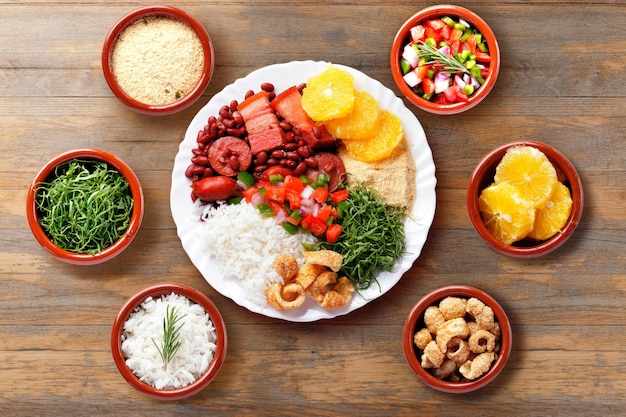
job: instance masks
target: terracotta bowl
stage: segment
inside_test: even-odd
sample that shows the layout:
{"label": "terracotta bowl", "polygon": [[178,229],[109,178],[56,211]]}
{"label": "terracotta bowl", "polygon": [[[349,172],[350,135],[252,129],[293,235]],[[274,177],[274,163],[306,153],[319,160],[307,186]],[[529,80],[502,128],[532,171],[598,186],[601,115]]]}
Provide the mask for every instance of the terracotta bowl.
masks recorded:
{"label": "terracotta bowl", "polygon": [[[415,304],[406,319],[403,331],[403,347],[404,353],[410,367],[423,383],[439,391],[450,393],[465,393],[477,390],[492,382],[502,371],[510,355],[512,344],[512,333],[510,323],[504,310],[491,296],[479,289],[473,287],[460,285],[453,285],[440,288],[428,293]],[[467,382],[452,382],[439,379],[434,376],[426,369],[421,366],[421,353],[414,343],[414,336],[416,332],[425,327],[423,319],[424,312],[429,306],[438,305],[441,300],[449,296],[469,299],[473,297],[479,299],[486,305],[492,308],[494,312],[495,320],[499,323],[501,331],[500,348],[497,359],[491,365],[490,369],[477,379]]]}
{"label": "terracotta bowl", "polygon": [[[160,283],[141,290],[126,301],[118,313],[113,323],[111,335],[111,346],[113,359],[120,373],[131,386],[140,392],[150,397],[162,400],[179,400],[194,395],[206,387],[216,376],[224,362],[227,349],[227,335],[224,321],[217,308],[208,297],[201,292],[191,287],[182,284],[170,283]],[[172,293],[179,294],[202,306],[209,316],[214,326],[216,335],[216,347],[212,361],[207,370],[203,375],[192,383],[180,389],[166,390],[159,390],[141,381],[126,364],[126,359],[122,350],[122,338],[124,324],[132,312],[142,304],[148,297],[157,298]]]}
{"label": "terracotta bowl", "polygon": [[[520,258],[533,258],[545,255],[555,250],[561,246],[571,237],[581,218],[584,204],[584,195],[581,180],[573,164],[560,152],[551,146],[540,142],[532,141],[516,141],[501,146],[488,153],[479,163],[473,172],[469,180],[467,194],[467,204],[469,216],[472,224],[479,236],[492,248],[498,252],[510,256]],[[489,232],[484,223],[480,213],[478,199],[482,190],[493,182],[496,167],[506,152],[508,148],[519,145],[526,145],[535,147],[543,152],[552,163],[557,171],[564,179],[563,183],[569,188],[573,202],[570,216],[562,231],[546,241],[538,241],[527,239],[508,245],[499,240]]]}
{"label": "terracotta bowl", "polygon": [[[211,80],[214,68],[214,51],[211,39],[203,25],[194,17],[182,10],[171,6],[161,5],[154,5],[140,8],[130,12],[124,16],[115,24],[106,37],[102,51],[102,67],[107,84],[120,101],[130,108],[140,113],[152,115],[168,115],[184,110],[200,98]],[[175,19],[187,24],[196,33],[202,45],[204,66],[200,77],[194,88],[183,97],[170,104],[159,105],[142,103],[129,95],[119,86],[114,73],[112,58],[115,45],[121,33],[132,24],[139,20],[153,17],[163,17]]]}
{"label": "terracotta bowl", "polygon": [[[26,214],[29,226],[38,243],[46,250],[56,258],[69,264],[87,265],[98,264],[109,260],[118,255],[128,247],[138,232],[143,218],[144,208],[144,199],[141,185],[138,178],[129,166],[115,155],[101,150],[93,149],[77,149],[62,153],[47,162],[36,175],[29,187],[26,202]],[[105,162],[119,172],[130,185],[130,191],[134,200],[134,206],[129,225],[125,233],[113,244],[100,252],[93,254],[78,253],[65,250],[56,245],[49,237],[39,222],[39,212],[37,208],[37,195],[40,184],[45,181],[53,174],[56,167],[75,159],[93,160]]]}
{"label": "terracotta bowl", "polygon": [[[422,110],[439,115],[448,115],[457,114],[472,108],[481,102],[490,93],[496,82],[500,66],[500,51],[495,35],[487,23],[475,13],[462,7],[453,5],[436,5],[424,9],[411,16],[399,29],[393,41],[390,56],[391,71],[395,82],[400,91],[409,101]],[[409,43],[411,28],[428,20],[448,16],[456,20],[463,19],[473,27],[478,29],[486,40],[491,59],[489,71],[484,83],[470,96],[468,101],[448,104],[440,104],[424,99],[418,94],[405,82],[400,65],[400,61],[405,45]]]}

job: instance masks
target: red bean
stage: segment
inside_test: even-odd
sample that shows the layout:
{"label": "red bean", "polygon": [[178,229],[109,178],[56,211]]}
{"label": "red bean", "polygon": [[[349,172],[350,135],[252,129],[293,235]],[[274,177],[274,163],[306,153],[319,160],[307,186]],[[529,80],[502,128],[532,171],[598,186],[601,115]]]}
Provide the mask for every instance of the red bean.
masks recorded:
{"label": "red bean", "polygon": [[261,86],[260,86],[263,91],[269,92],[273,92],[275,89],[274,85],[272,83],[266,82],[264,83],[262,83]]}
{"label": "red bean", "polygon": [[285,152],[282,150],[275,150],[270,153],[271,157],[277,159],[283,158],[285,156]]}
{"label": "red bean", "polygon": [[303,161],[299,163],[298,163],[293,172],[295,176],[299,176],[298,177],[306,173],[306,172],[308,168],[307,164]]}
{"label": "red bean", "polygon": [[237,110],[238,106],[238,101],[236,100],[232,100],[229,105],[231,112],[235,112]]}
{"label": "red bean", "polygon": [[196,164],[201,165],[207,165],[209,162],[209,158],[205,156],[196,156],[192,158],[191,157],[191,161]]}

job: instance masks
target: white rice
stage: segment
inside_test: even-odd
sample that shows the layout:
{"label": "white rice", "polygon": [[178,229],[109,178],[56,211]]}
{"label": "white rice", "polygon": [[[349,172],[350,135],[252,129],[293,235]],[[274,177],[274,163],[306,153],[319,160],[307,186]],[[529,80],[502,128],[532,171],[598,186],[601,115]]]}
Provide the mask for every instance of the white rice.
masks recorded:
{"label": "white rice", "polygon": [[253,205],[243,201],[239,204],[216,207],[205,207],[202,212],[203,226],[199,228],[199,235],[207,252],[226,279],[238,281],[245,298],[258,305],[266,305],[265,290],[268,282],[281,280],[272,267],[275,257],[279,254],[288,254],[295,257],[300,265],[304,263],[303,252],[303,243],[315,244],[318,240],[308,233],[300,232],[292,235],[287,232],[277,223],[275,218],[264,218]]}
{"label": "white rice", "polygon": [[[126,363],[129,368],[141,381],[158,389],[168,390],[181,388],[193,382],[206,372],[212,360],[216,347],[216,333],[212,322],[203,307],[193,302],[186,297],[172,292],[157,299],[149,297],[130,315],[124,326],[124,331],[122,335],[122,350],[126,358]],[[161,347],[163,340],[163,323],[168,305],[170,309],[175,308],[180,316],[186,315],[178,322],[182,325],[179,335],[181,346],[173,358],[166,366],[163,362],[155,343]]]}

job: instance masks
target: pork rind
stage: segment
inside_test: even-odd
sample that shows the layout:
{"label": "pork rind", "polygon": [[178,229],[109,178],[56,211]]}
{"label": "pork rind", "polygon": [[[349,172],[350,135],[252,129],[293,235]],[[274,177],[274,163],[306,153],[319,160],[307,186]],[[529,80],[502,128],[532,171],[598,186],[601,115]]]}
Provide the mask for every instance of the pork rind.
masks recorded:
{"label": "pork rind", "polygon": [[430,331],[426,328],[423,328],[414,334],[414,343],[418,349],[423,350],[425,349],[426,345],[432,341],[433,341],[433,339]]}
{"label": "pork rind", "polygon": [[448,381],[468,381],[477,379],[489,370],[499,353],[501,333],[500,327],[496,320],[492,309],[476,298],[446,297],[437,304],[426,308],[423,317],[424,327],[419,329],[414,335],[413,342],[419,352],[422,367],[429,370],[431,374],[437,378]]}
{"label": "pork rind", "polygon": [[480,377],[490,369],[492,363],[497,357],[494,352],[485,352],[475,357],[474,360],[469,360],[462,365],[459,369],[459,371],[466,379],[470,380],[474,380]]}
{"label": "pork rind", "polygon": [[439,308],[445,320],[450,320],[456,318],[461,318],[465,316],[466,312],[467,300],[457,297],[445,297],[439,304]]}
{"label": "pork rind", "polygon": [[297,261],[292,255],[280,254],[274,259],[273,268],[284,282],[270,282],[266,289],[266,299],[269,305],[275,309],[284,310],[296,308],[302,305],[307,294],[314,299],[322,308],[335,309],[347,306],[352,299],[355,289],[351,281],[345,277],[338,278],[337,272],[340,268],[343,260],[342,255],[330,250],[304,252],[305,262],[300,268]]}
{"label": "pork rind", "polygon": [[429,331],[434,335],[436,335],[439,326],[445,322],[443,315],[437,306],[429,306],[424,313],[424,322]]}

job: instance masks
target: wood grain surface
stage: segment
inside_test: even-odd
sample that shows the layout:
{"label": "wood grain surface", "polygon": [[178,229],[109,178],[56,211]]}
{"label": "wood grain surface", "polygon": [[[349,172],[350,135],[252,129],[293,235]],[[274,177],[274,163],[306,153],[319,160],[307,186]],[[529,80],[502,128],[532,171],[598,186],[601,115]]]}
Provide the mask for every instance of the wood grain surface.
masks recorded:
{"label": "wood grain surface", "polygon": [[[172,415],[251,416],[567,415],[617,415],[626,413],[626,261],[626,175],[624,162],[626,153],[626,7],[622,1],[461,1],[454,3],[472,9],[490,24],[500,43],[502,64],[499,78],[490,96],[473,110],[454,116],[432,116],[405,102],[424,127],[436,164],[438,209],[421,257],[390,292],[347,316],[311,323],[290,323],[254,314],[214,291],[191,263],[181,246],[170,212],[169,197],[173,160],[188,124],[199,109],[219,90],[258,67],[295,60],[323,60],[355,67],[399,93],[390,74],[389,53],[394,35],[406,18],[432,3],[388,0],[322,1],[168,1],[199,18],[213,39],[216,61],[214,76],[202,98],[192,107],[173,116],[151,117],[129,111],[113,96],[103,77],[100,62],[102,43],[111,26],[124,14],[149,2],[124,0],[3,0],[0,6],[0,412],[4,416]],[[137,171],[147,200],[144,221],[137,238],[121,256],[104,264],[88,267],[71,266],[55,260],[37,244],[24,218],[27,186],[43,164],[59,152],[80,147],[97,147],[116,154]],[[465,204],[466,181],[478,160],[495,146],[517,139],[539,140],[555,146],[571,160],[583,179],[585,205],[582,221],[569,242],[554,253],[536,260],[517,260],[498,254],[482,242],[471,226]],[[163,403],[141,395],[125,382],[113,363],[109,343],[111,324],[122,303],[139,289],[160,281],[184,282],[208,294],[224,316],[230,341],[224,366],[208,388],[187,400]],[[480,391],[462,395],[443,394],[427,387],[410,371],[400,345],[404,321],[413,304],[426,292],[451,283],[477,286],[495,297],[509,314],[514,340],[511,358],[500,377]]]}

